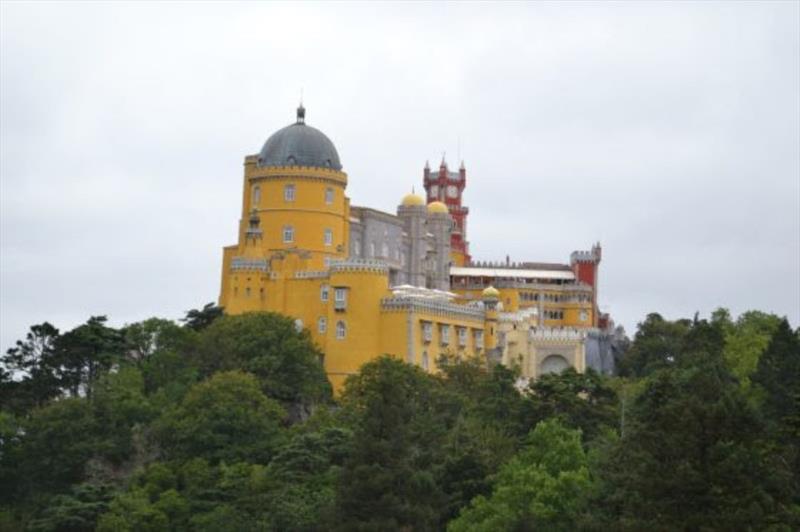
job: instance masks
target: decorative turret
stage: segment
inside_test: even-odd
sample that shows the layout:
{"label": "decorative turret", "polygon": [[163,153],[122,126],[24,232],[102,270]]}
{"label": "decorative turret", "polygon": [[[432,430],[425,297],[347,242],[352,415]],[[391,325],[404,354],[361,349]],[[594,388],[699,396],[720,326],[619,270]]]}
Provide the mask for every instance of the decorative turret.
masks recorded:
{"label": "decorative turret", "polygon": [[432,172],[427,161],[423,171],[423,183],[425,188],[428,203],[443,203],[454,220],[454,226],[450,237],[451,245],[452,262],[459,266],[470,263],[469,248],[467,240],[467,216],[469,211],[468,207],[462,205],[463,192],[466,185],[466,169],[462,160],[458,172],[450,172],[446,159],[444,154],[437,174]]}

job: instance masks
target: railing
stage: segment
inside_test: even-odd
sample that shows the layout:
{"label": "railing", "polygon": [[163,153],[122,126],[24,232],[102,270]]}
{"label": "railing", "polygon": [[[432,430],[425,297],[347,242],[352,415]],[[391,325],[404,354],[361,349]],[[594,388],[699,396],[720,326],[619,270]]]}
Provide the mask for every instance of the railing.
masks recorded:
{"label": "railing", "polygon": [[261,258],[239,257],[232,257],[231,262],[230,269],[235,271],[240,270],[249,270],[268,271],[268,264],[267,259]]}
{"label": "railing", "polygon": [[332,259],[330,267],[331,271],[372,271],[382,273],[388,273],[388,266],[386,261],[366,258],[347,258],[349,259],[333,260]]}
{"label": "railing", "polygon": [[383,310],[410,310],[418,312],[437,314],[453,314],[477,320],[483,321],[485,316],[485,312],[483,308],[479,308],[447,302],[442,300],[423,298],[404,296],[382,298],[381,305]]}

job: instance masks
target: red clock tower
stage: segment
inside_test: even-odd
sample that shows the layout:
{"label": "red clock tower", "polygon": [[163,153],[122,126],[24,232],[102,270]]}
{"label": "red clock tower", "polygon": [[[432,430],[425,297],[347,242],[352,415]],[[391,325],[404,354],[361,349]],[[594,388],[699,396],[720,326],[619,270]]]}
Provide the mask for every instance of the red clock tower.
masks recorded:
{"label": "red clock tower", "polygon": [[451,237],[451,249],[453,264],[457,266],[462,266],[470,263],[469,246],[467,239],[467,216],[469,212],[468,207],[462,205],[462,197],[466,182],[466,170],[462,161],[458,172],[450,172],[443,157],[438,173],[432,173],[427,161],[424,170],[424,187],[426,191],[427,203],[438,201],[443,202],[447,207],[454,221],[454,225]]}

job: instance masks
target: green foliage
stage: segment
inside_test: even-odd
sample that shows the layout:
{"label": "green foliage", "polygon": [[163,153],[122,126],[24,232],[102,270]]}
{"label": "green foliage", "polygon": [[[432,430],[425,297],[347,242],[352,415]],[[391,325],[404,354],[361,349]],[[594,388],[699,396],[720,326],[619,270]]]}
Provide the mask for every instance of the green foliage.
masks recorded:
{"label": "green foliage", "polygon": [[689,320],[668,321],[656,313],[650,313],[646,318],[644,322],[640,323],[632,345],[620,362],[618,369],[620,375],[632,377],[644,377],[658,369],[668,367],[675,363],[680,357],[683,352],[683,340],[691,325]]}
{"label": "green foliage", "polygon": [[103,440],[98,442],[97,453],[114,463],[118,464],[130,457],[133,451],[133,432],[135,428],[153,419],[156,413],[144,393],[144,380],[140,371],[133,367],[123,367],[117,372],[108,374],[99,380],[92,403],[94,417]]}
{"label": "green foliage", "polygon": [[106,316],[93,316],[85,323],[59,337],[55,343],[54,359],[58,367],[62,387],[69,391],[72,396],[83,395],[91,399],[96,381],[122,359],[125,349],[124,338],[118,330],[105,326]]}
{"label": "green foliage", "polygon": [[293,407],[308,407],[312,404],[331,400],[331,388],[320,362],[322,354],[315,347],[307,330],[297,332],[293,319],[274,313],[250,313],[236,316],[225,316],[214,321],[200,335],[195,358],[202,377],[219,371],[240,370],[256,376],[263,392],[268,396]]}
{"label": "green foliage", "polygon": [[293,320],[267,312],[224,318],[217,306],[191,312],[185,326],[154,318],[113,330],[98,316],[63,334],[47,323],[38,325],[0,360],[0,529],[7,530],[409,530],[791,530],[800,528],[800,342],[788,324],[768,314],[749,311],[735,320],[721,308],[709,320],[668,320],[652,313],[642,323],[620,369],[627,377],[614,379],[588,371],[546,375],[521,390],[517,371],[476,358],[441,357],[437,376],[386,356],[370,362],[349,379],[338,405],[332,404],[330,388],[308,333],[296,331]]}
{"label": "green foliage", "polygon": [[156,423],[156,430],[166,456],[172,459],[204,458],[213,463],[224,461],[230,462],[248,459],[266,464],[285,436],[282,422],[287,415],[282,407],[261,392],[258,381],[251,375],[232,371],[215,374],[207,380],[194,386],[179,405],[165,413]]}
{"label": "green foliage", "polygon": [[722,529],[763,528],[772,521],[786,519],[778,494],[771,485],[766,461],[759,445],[762,422],[723,361],[724,336],[719,327],[702,321],[694,323],[686,333],[683,350],[674,365],[654,372],[630,409],[625,431],[617,446],[609,454],[602,471],[605,497],[602,504],[610,520],[623,523],[625,529]]}
{"label": "green foliage", "polygon": [[437,408],[442,398],[442,387],[438,380],[399,360],[384,356],[364,365],[359,374],[347,378],[342,400],[344,407],[353,411],[356,417],[352,452],[344,464],[337,490],[338,527],[344,530],[408,528],[422,530],[434,528],[438,520],[438,509],[445,497],[435,480],[433,468],[446,433],[447,425],[443,412]]}
{"label": "green foliage", "polygon": [[182,320],[187,328],[194,331],[201,331],[210,325],[217,319],[223,316],[224,311],[223,307],[218,306],[213,303],[208,303],[201,309],[194,309],[187,311],[186,316]]}
{"label": "green foliage", "polygon": [[778,316],[757,311],[750,311],[742,314],[734,323],[725,309],[718,309],[712,316],[712,323],[721,327],[724,333],[725,341],[724,353],[726,361],[732,372],[739,380],[745,388],[749,388],[750,377],[756,370],[761,355],[765,350],[773,335],[782,321]]}
{"label": "green foliage", "polygon": [[82,484],[72,487],[70,493],[53,497],[39,516],[28,523],[27,530],[39,532],[80,532],[94,530],[99,516],[107,511],[111,497],[111,487],[103,485]]}
{"label": "green foliage", "polygon": [[0,361],[3,378],[0,378],[0,408],[22,414],[37,406],[41,406],[61,394],[61,383],[57,374],[57,362],[55,358],[55,345],[59,338],[59,331],[49,323],[45,322],[31,327],[24,341],[18,340],[15,346],[7,351]]}
{"label": "green foliage", "polygon": [[21,440],[19,452],[19,466],[21,481],[26,492],[56,492],[82,481],[85,463],[97,452],[99,427],[88,401],[81,398],[69,398],[56,401],[40,409],[33,411],[31,417],[23,422],[24,436]]}
{"label": "green foliage", "polygon": [[584,373],[579,373],[571,367],[562,372],[543,375],[537,380],[530,383],[528,390],[528,400],[527,407],[534,419],[541,420],[558,417],[568,427],[580,429],[587,440],[593,439],[606,427],[616,426],[617,418],[617,395],[605,378],[590,368]]}
{"label": "green foliage", "polygon": [[492,493],[490,497],[478,496],[448,527],[449,531],[543,530],[562,531],[574,530],[583,509],[584,500],[589,491],[591,484],[586,455],[581,445],[580,431],[568,429],[557,420],[540,422],[531,433],[524,449],[500,470]]}

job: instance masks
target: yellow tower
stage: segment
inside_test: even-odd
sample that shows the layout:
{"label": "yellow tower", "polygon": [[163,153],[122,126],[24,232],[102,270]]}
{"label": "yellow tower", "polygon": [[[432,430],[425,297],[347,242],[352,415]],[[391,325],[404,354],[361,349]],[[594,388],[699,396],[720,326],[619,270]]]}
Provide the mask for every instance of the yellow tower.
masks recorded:
{"label": "yellow tower", "polygon": [[321,131],[305,124],[305,110],[301,105],[297,110],[296,122],[278,131],[268,138],[259,154],[245,157],[242,206],[238,244],[225,248],[220,303],[230,313],[265,309],[286,312],[289,295],[284,286],[268,286],[277,276],[292,277],[295,271],[317,271],[325,269],[333,259],[346,258],[349,242],[349,200],[345,195],[347,180],[334,145]]}

